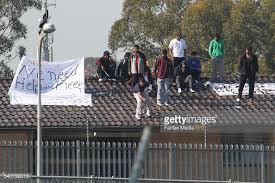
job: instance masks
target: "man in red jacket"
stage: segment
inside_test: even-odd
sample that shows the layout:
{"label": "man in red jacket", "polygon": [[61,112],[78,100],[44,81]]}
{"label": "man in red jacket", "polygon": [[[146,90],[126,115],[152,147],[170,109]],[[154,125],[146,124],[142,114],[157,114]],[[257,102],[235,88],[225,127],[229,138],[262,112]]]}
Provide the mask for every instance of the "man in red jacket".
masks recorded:
{"label": "man in red jacket", "polygon": [[157,77],[157,87],[158,85],[157,92],[157,103],[159,106],[163,105],[163,104],[167,106],[168,104],[169,83],[171,81],[169,80],[173,78],[173,66],[172,62],[167,56],[168,51],[165,49],[163,50],[162,51],[162,56],[159,57],[156,61],[154,69],[155,76]]}
{"label": "man in red jacket", "polygon": [[108,79],[113,79],[115,78],[115,74],[116,64],[112,59],[110,56],[110,53],[107,51],[106,50],[103,54],[103,57],[97,59],[96,64],[98,65],[97,72],[97,73],[99,77],[99,81],[104,81]]}

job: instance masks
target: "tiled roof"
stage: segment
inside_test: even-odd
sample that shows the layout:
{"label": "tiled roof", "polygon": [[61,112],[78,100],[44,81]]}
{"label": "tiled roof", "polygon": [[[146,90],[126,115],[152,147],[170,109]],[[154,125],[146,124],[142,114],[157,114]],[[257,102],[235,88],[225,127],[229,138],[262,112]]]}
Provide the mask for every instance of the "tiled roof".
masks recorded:
{"label": "tiled roof", "polygon": [[[152,98],[152,116],[149,118],[143,118],[137,121],[134,117],[136,102],[132,95],[131,88],[120,83],[115,84],[115,87],[109,83],[98,82],[94,77],[86,80],[86,92],[92,94],[92,98],[93,106],[43,106],[42,111],[42,125],[45,127],[85,127],[88,120],[89,126],[106,127],[127,127],[131,128],[141,127],[145,125],[159,126],[162,115],[174,113],[175,114],[186,115],[217,116],[217,123],[213,127],[222,128],[229,126],[235,126],[237,130],[241,126],[251,127],[251,125],[267,125],[267,126],[275,124],[275,95],[255,95],[255,105],[249,105],[245,102],[238,107],[235,101],[235,96],[230,96],[220,97],[210,88],[198,88],[196,93],[184,93],[178,94],[174,85],[171,90],[171,96],[169,101],[170,105],[168,107],[156,105],[156,93],[155,89],[151,94]],[[7,95],[12,79],[0,79],[0,128],[36,127],[36,106],[12,105],[9,104],[9,99]],[[275,82],[275,77],[260,77],[256,82]],[[228,83],[237,81],[237,77],[224,80]]]}

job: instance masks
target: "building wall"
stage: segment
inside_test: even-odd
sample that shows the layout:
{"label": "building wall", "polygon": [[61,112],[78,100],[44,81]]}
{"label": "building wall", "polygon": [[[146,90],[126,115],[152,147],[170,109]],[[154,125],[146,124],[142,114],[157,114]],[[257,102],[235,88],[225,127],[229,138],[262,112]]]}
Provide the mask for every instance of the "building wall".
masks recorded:
{"label": "building wall", "polygon": [[[151,138],[151,142],[155,143],[166,142],[185,143],[200,144],[204,144],[205,142],[205,134],[201,132],[201,133],[194,132],[192,133],[183,132],[181,133],[168,133],[162,132],[159,130],[155,130],[157,131],[153,131]],[[211,134],[206,134],[206,140],[208,144],[219,144],[222,142],[221,139],[221,134],[217,133],[209,133]]]}
{"label": "building wall", "polygon": [[33,132],[30,130],[0,130],[0,141],[4,140],[7,141],[25,141],[32,140],[33,138]]}

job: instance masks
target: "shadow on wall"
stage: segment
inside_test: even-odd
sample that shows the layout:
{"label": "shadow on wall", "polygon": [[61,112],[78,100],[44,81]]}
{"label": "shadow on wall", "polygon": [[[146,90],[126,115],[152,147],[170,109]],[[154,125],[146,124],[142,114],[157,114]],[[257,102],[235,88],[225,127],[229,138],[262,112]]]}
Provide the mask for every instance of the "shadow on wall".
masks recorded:
{"label": "shadow on wall", "polygon": [[90,57],[86,57],[84,61],[85,65],[85,77],[89,77],[97,75],[96,74],[97,67],[96,64],[96,59],[98,58]]}

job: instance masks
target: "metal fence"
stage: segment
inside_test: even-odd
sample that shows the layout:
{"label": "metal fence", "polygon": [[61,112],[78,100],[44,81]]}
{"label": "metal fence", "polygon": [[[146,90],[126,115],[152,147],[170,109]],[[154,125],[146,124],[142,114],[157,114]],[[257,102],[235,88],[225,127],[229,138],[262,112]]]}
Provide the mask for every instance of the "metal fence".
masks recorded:
{"label": "metal fence", "polygon": [[[102,177],[72,177],[52,176],[40,176],[39,179],[39,183],[126,183],[130,182],[130,178],[122,178]],[[187,182],[190,183],[241,183],[241,182],[229,180],[230,181],[216,181],[196,180],[184,180],[172,179],[174,180],[168,179],[146,179],[142,178],[144,179],[139,179],[138,182],[145,183],[178,183],[178,182],[183,183]],[[23,179],[16,179],[0,178],[0,183],[37,183],[38,177],[36,176],[31,176],[31,177]],[[251,183],[253,182],[248,182]]]}
{"label": "metal fence", "polygon": [[[235,181],[250,182],[275,182],[275,146],[251,145],[209,145],[206,147],[201,144],[185,144],[164,143],[160,144],[151,144],[145,158],[143,165],[142,178],[161,179],[204,180],[217,180],[221,181],[231,179]],[[138,144],[134,143],[107,142],[92,142],[88,143],[84,142],[46,142],[43,143],[43,175],[48,176],[70,176],[89,177],[92,175],[96,177],[110,177],[125,178],[130,177],[132,167],[136,153]],[[20,173],[24,174],[35,175],[36,165],[36,143],[32,142],[18,142],[2,141],[0,144],[0,172],[9,173]]]}

